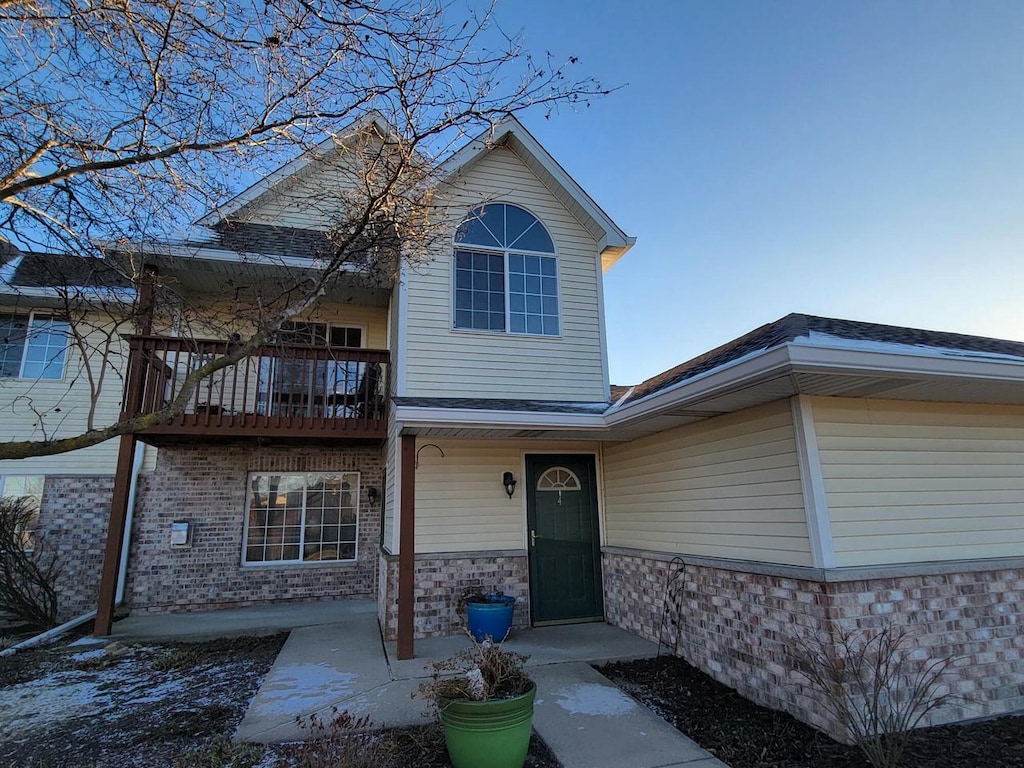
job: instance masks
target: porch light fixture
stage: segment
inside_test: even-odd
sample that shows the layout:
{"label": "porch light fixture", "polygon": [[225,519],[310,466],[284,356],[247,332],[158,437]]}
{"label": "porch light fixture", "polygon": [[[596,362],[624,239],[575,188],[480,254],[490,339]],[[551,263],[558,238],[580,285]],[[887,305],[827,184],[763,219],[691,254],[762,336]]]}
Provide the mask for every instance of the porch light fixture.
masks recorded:
{"label": "porch light fixture", "polygon": [[378,489],[375,487],[369,487],[367,490],[368,497],[371,505],[376,504],[378,496]]}
{"label": "porch light fixture", "polygon": [[502,481],[504,488],[510,499],[512,498],[517,484],[517,482],[512,472],[508,471],[504,472]]}

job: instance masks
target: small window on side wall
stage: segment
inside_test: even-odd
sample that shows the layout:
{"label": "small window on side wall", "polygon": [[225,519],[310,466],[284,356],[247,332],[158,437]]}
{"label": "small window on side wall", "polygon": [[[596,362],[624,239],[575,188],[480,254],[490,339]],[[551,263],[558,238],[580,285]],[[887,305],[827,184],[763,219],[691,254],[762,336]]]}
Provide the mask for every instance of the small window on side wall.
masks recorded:
{"label": "small window on side wall", "polygon": [[0,313],[0,378],[18,378],[38,380],[63,380],[66,359],[69,331],[68,323],[55,316],[38,313],[24,314]]}
{"label": "small window on side wall", "polygon": [[510,204],[494,203],[474,209],[457,229],[454,240],[454,296],[453,327],[457,329],[553,336],[560,335],[558,272],[553,242],[544,225],[528,211]]}

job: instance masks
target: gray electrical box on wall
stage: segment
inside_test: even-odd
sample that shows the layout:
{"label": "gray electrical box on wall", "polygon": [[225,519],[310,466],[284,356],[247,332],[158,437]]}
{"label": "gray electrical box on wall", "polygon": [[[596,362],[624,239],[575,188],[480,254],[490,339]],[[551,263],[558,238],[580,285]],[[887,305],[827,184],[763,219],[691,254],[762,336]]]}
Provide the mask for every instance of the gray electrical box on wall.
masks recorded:
{"label": "gray electrical box on wall", "polygon": [[173,521],[171,524],[171,543],[172,547],[187,547],[191,545],[191,525],[190,521]]}

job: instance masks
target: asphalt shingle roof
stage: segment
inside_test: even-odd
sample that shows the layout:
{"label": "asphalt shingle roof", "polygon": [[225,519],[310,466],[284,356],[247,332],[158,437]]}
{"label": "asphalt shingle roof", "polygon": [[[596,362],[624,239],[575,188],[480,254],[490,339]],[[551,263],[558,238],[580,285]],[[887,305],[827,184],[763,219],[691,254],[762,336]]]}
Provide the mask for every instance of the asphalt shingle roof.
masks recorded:
{"label": "asphalt shingle roof", "polygon": [[13,286],[25,288],[90,288],[117,289],[132,288],[131,282],[122,274],[100,258],[67,254],[28,252],[21,252],[21,261],[17,265],[9,282]]}
{"label": "asphalt shingle roof", "polygon": [[816,332],[850,340],[921,346],[987,354],[1007,355],[1024,357],[1024,343],[984,337],[822,317],[794,313],[759,328],[649,379],[636,386],[626,402],[631,402],[734,361],[749,354],[774,348]]}

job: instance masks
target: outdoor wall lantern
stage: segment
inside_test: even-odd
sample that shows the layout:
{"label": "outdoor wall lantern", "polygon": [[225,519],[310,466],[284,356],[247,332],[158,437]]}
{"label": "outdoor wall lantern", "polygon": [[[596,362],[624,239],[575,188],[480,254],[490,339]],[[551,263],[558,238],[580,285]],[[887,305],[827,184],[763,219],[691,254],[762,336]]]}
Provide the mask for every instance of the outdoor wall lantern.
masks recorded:
{"label": "outdoor wall lantern", "polygon": [[502,481],[504,488],[510,499],[512,498],[517,484],[517,482],[512,472],[508,471],[504,472]]}
{"label": "outdoor wall lantern", "polygon": [[378,489],[375,487],[369,487],[367,490],[368,497],[371,505],[375,505],[378,497]]}

